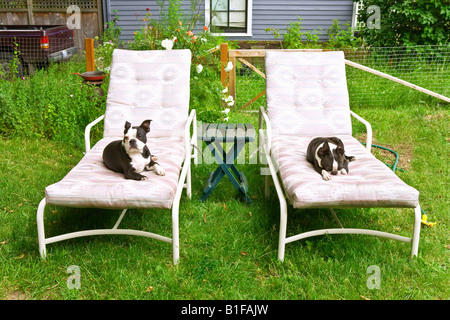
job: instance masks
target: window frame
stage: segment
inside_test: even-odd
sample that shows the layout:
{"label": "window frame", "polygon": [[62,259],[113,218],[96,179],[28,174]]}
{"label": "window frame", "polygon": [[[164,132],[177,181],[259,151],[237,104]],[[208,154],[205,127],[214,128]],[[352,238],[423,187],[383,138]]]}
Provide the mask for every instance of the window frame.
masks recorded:
{"label": "window frame", "polygon": [[[246,32],[230,32],[216,33],[212,33],[212,35],[219,35],[237,37],[245,37],[252,36],[252,4],[253,0],[245,0],[247,1],[246,6],[247,11],[246,14]],[[211,25],[211,4],[212,0],[206,0],[205,3],[205,25],[209,27],[210,29]],[[230,12],[229,9],[228,12]]]}

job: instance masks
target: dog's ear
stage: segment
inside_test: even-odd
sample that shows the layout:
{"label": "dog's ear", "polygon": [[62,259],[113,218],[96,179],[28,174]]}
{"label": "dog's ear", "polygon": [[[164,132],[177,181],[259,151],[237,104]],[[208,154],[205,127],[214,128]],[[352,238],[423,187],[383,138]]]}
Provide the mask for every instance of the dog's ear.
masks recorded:
{"label": "dog's ear", "polygon": [[320,158],[321,158],[326,155],[329,151],[329,147],[328,143],[324,143],[323,146],[318,149],[317,153]]}
{"label": "dog's ear", "polygon": [[141,127],[145,130],[145,131],[147,134],[150,130],[150,124],[152,120],[144,120],[140,126]]}
{"label": "dog's ear", "polygon": [[125,123],[124,130],[124,134],[126,134],[131,126],[131,123],[127,121]]}

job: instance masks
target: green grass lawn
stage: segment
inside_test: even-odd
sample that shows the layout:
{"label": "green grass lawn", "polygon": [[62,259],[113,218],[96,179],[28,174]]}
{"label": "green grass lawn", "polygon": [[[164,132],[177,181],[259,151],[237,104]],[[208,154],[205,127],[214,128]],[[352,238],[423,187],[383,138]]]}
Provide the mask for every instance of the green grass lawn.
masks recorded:
{"label": "green grass lawn", "polygon": [[[264,199],[264,177],[259,175],[260,166],[255,164],[238,165],[248,176],[252,205],[246,205],[238,200],[236,191],[225,177],[206,202],[200,201],[204,182],[215,166],[203,164],[193,167],[193,192],[191,201],[183,194],[180,206],[180,263],[173,266],[171,245],[145,238],[126,236],[103,236],[74,239],[47,246],[47,260],[41,260],[37,249],[36,212],[39,201],[44,197],[44,188],[62,178],[83,156],[82,150],[67,144],[36,139],[4,138],[0,139],[0,299],[7,299],[449,299],[449,240],[448,225],[450,208],[448,195],[449,177],[449,106],[433,102],[394,107],[357,107],[353,110],[371,122],[374,132],[374,143],[397,151],[401,159],[397,173],[404,181],[420,191],[420,203],[430,220],[438,223],[433,227],[422,227],[418,257],[410,261],[410,245],[402,242],[359,235],[341,235],[317,237],[288,244],[284,264],[277,260],[279,205],[274,191],[269,199]],[[347,209],[337,211],[343,224],[349,227],[369,228],[411,236],[413,217],[413,209]],[[46,211],[45,227],[48,236],[89,228],[112,228],[119,211],[62,208],[49,206]],[[169,210],[130,210],[122,222],[122,228],[139,228],[171,237],[171,216]],[[336,225],[326,210],[294,210],[289,210],[288,234]],[[257,113],[232,111],[229,122],[250,122],[257,126]],[[71,265],[79,266],[81,289],[70,289],[67,282],[71,274],[66,272]],[[379,267],[381,281],[379,289],[369,289],[367,282],[371,274],[366,272],[370,266]],[[363,128],[355,124],[355,136],[363,137]],[[392,156],[379,153],[384,162],[393,162]]]}

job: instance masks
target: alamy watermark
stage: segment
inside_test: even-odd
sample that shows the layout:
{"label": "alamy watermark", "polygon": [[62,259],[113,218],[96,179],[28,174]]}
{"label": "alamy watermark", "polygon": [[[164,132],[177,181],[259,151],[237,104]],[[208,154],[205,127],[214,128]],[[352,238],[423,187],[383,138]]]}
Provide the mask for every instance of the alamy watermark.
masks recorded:
{"label": "alamy watermark", "polygon": [[81,10],[78,6],[74,5],[72,5],[67,8],[66,12],[67,14],[71,14],[69,18],[68,18],[66,22],[66,26],[70,29],[81,29]]}
{"label": "alamy watermark", "polygon": [[67,279],[66,283],[68,289],[77,289],[77,290],[81,288],[81,274],[80,267],[75,265],[71,265],[66,269],[66,273],[70,274],[70,275]]}
{"label": "alamy watermark", "polygon": [[372,5],[367,8],[367,14],[368,14],[372,12],[374,13],[372,15],[368,17],[366,24],[367,28],[370,29],[380,29],[381,27],[381,18],[380,7],[376,5]]}
{"label": "alamy watermark", "polygon": [[367,278],[366,286],[367,284],[367,288],[372,290],[375,289],[380,289],[381,287],[381,271],[379,266],[375,265],[371,265],[367,268],[366,273],[371,275]]}

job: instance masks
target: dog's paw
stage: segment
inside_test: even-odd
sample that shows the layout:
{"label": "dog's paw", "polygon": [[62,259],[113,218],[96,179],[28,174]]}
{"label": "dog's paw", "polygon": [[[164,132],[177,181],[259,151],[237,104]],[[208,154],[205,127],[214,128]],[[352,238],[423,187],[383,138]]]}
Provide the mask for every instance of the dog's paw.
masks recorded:
{"label": "dog's paw", "polygon": [[342,169],[340,172],[341,174],[345,175],[349,174],[348,173],[346,169]]}
{"label": "dog's paw", "polygon": [[142,176],[141,179],[141,181],[147,180],[149,179],[145,176]]}
{"label": "dog's paw", "polygon": [[327,181],[331,180],[331,177],[330,173],[325,170],[322,170],[322,176],[323,180]]}
{"label": "dog's paw", "polygon": [[164,176],[166,173],[164,169],[158,165],[154,165],[154,169],[157,175]]}

